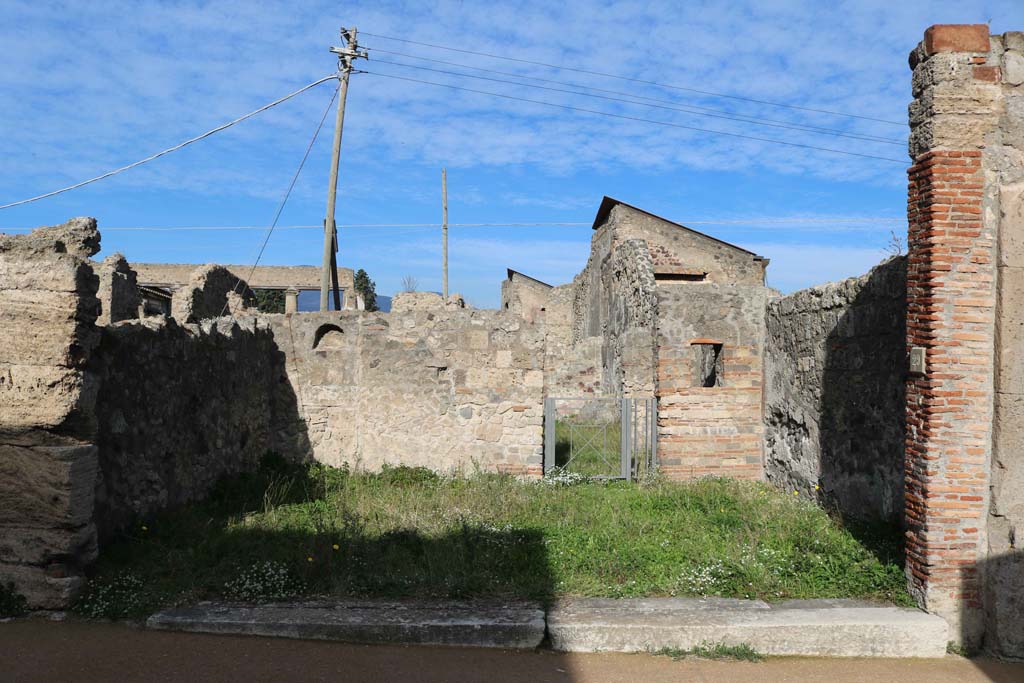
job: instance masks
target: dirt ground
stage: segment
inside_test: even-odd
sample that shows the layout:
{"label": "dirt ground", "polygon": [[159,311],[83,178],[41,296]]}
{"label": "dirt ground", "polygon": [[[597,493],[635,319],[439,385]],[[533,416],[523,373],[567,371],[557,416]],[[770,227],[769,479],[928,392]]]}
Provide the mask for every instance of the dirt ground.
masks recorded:
{"label": "dirt ground", "polygon": [[12,682],[31,681],[190,681],[352,681],[455,682],[466,681],[585,682],[641,681],[649,683],[688,681],[732,683],[782,681],[843,683],[847,682],[960,683],[991,681],[1021,683],[1024,679],[1024,665],[948,657],[942,660],[897,660],[776,658],[759,663],[694,660],[674,661],[668,657],[620,654],[568,654],[457,648],[352,645],[339,643],[264,638],[202,635],[148,631],[123,625],[47,621],[35,619],[0,623],[0,680]]}

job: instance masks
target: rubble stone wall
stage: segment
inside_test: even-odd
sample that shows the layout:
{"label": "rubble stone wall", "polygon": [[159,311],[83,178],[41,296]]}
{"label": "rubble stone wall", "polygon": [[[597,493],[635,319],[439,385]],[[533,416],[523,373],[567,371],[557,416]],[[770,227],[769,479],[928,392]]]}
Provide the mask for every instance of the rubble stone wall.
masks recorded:
{"label": "rubble stone wall", "polygon": [[95,408],[98,428],[95,440],[100,455],[95,518],[101,537],[106,537],[134,520],[143,519],[157,512],[202,499],[220,478],[254,469],[265,452],[276,449],[277,423],[294,424],[298,409],[284,372],[284,359],[267,324],[258,317],[222,318],[184,325],[163,317],[107,326],[88,366],[100,385]]}
{"label": "rubble stone wall", "polygon": [[765,455],[767,479],[785,491],[798,491],[849,518],[901,524],[903,508],[903,458],[906,357],[905,344],[906,300],[906,258],[894,257],[860,277],[810,288],[770,301],[767,307],[765,355]]}
{"label": "rubble stone wall", "polygon": [[136,274],[123,255],[118,253],[110,256],[103,260],[96,269],[99,280],[98,298],[101,304],[101,310],[96,322],[100,325],[107,325],[114,322],[139,318],[141,301]]}
{"label": "rubble stone wall", "polygon": [[225,315],[236,315],[257,307],[254,293],[240,277],[223,266],[211,263],[193,270],[187,285],[173,293],[172,304],[172,317],[182,323],[192,323]]}
{"label": "rubble stone wall", "polygon": [[541,473],[544,376],[544,329],[512,314],[497,311],[438,309],[393,313],[280,315],[266,317],[286,358],[287,372],[307,428],[312,456],[329,465],[376,470],[385,464],[423,466],[439,471],[470,472],[475,468],[536,476]]}

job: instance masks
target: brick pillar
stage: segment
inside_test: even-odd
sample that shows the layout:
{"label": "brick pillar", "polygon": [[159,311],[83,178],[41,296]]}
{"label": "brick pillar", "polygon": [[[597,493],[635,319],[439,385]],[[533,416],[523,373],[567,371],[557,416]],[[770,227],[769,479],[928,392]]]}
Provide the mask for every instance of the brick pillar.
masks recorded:
{"label": "brick pillar", "polygon": [[911,125],[908,210],[907,339],[909,349],[924,348],[925,371],[908,376],[905,469],[906,568],[910,587],[923,607],[948,619],[953,640],[970,645],[979,643],[982,628],[981,573],[985,555],[994,390],[996,228],[984,215],[990,197],[983,151],[989,134],[997,127],[1002,100],[999,82],[998,54],[993,55],[987,25],[942,25],[930,27],[912,57],[914,99],[910,107]]}

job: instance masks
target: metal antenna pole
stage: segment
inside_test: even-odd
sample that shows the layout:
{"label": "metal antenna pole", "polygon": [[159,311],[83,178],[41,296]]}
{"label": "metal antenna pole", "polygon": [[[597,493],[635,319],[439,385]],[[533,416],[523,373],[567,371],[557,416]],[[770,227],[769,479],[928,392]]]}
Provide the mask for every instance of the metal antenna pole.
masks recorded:
{"label": "metal antenna pole", "polygon": [[443,212],[442,235],[443,269],[443,297],[447,302],[448,294],[448,211],[447,196],[446,169],[442,167],[442,198]]}
{"label": "metal antenna pole", "polygon": [[346,46],[342,48],[332,47],[331,52],[339,55],[339,78],[340,82],[328,193],[325,223],[321,280],[320,311],[328,310],[329,291],[334,280],[336,308],[339,300],[336,270],[334,265],[337,246],[335,215],[338,176],[345,109],[349,79],[352,69],[352,62],[355,58],[366,57],[365,52],[359,52],[357,41],[357,30],[354,26],[351,30],[342,28],[341,35],[346,41]]}

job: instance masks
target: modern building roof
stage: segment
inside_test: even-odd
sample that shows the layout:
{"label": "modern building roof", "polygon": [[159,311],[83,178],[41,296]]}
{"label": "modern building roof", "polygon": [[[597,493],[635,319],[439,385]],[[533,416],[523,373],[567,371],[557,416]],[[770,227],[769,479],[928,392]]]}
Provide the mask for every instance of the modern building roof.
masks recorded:
{"label": "modern building roof", "polygon": [[718,243],[744,253],[749,254],[756,259],[768,260],[755,253],[701,232],[672,221],[611,197],[604,196],[594,221],[592,228],[596,229],[605,223],[613,208],[620,205],[632,210],[646,215],[701,237]]}

